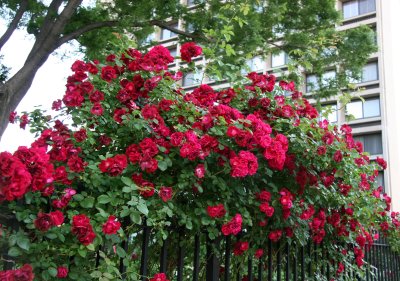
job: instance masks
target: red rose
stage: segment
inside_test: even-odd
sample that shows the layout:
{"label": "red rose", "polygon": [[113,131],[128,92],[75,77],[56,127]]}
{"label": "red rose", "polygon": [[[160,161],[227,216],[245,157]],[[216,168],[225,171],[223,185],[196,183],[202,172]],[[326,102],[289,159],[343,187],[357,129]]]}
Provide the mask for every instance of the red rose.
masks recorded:
{"label": "red rose", "polygon": [[44,232],[50,229],[54,225],[51,214],[39,213],[37,217],[38,218],[34,220],[34,224],[37,229],[43,232]]}
{"label": "red rose", "polygon": [[240,214],[236,214],[230,221],[222,226],[222,233],[226,236],[231,234],[236,235],[241,231],[242,222],[242,218]]}
{"label": "red rose", "polygon": [[273,240],[271,241],[276,242],[281,238],[282,234],[282,230],[273,230],[275,231],[271,231],[268,236],[270,240]]}
{"label": "red rose", "polygon": [[195,173],[194,171],[196,177],[199,178],[203,178],[205,174],[205,171],[204,164],[198,164],[195,169]]}
{"label": "red rose", "polygon": [[158,168],[158,161],[154,158],[144,158],[146,159],[142,159],[140,163],[140,166],[142,170],[148,173],[154,173]]}
{"label": "red rose", "polygon": [[195,42],[187,42],[182,45],[180,51],[182,60],[189,62],[191,62],[193,57],[196,57],[201,55],[202,53],[202,48],[194,43]]}
{"label": "red rose", "polygon": [[97,102],[95,103],[94,103],[92,107],[90,112],[94,115],[99,116],[101,116],[103,113],[103,109],[101,103]]}
{"label": "red rose", "polygon": [[87,134],[85,129],[83,128],[80,129],[80,130],[74,133],[74,138],[75,138],[77,142],[81,142],[85,140],[87,138]]}
{"label": "red rose", "polygon": [[5,281],[14,281],[14,272],[16,271],[12,270],[8,270],[4,271],[0,271],[0,280]]}
{"label": "red rose", "polygon": [[82,160],[79,156],[73,155],[72,158],[71,156],[67,162],[67,164],[71,171],[79,173],[84,171],[84,169],[87,164],[87,163]]}
{"label": "red rose", "polygon": [[341,151],[339,150],[337,150],[334,154],[333,158],[335,162],[341,162],[343,158],[343,155]]}
{"label": "red rose", "polygon": [[235,256],[239,256],[243,254],[244,252],[248,250],[249,246],[249,243],[247,242],[243,242],[239,241],[237,242],[236,242],[234,246],[233,253]]}
{"label": "red rose", "polygon": [[141,150],[142,155],[147,158],[150,157],[150,158],[156,156],[159,150],[155,142],[150,138],[145,138],[140,142],[139,146]]}
{"label": "red rose", "polygon": [[263,249],[257,249],[254,255],[256,257],[254,258],[260,259],[263,255],[264,252]]}
{"label": "red rose", "polygon": [[223,204],[219,204],[215,206],[207,206],[207,212],[210,217],[215,218],[219,218],[223,217],[226,213],[226,211]]}
{"label": "red rose", "polygon": [[68,268],[64,266],[59,266],[57,269],[57,273],[56,277],[59,278],[66,278],[68,276],[68,272],[69,272]]}
{"label": "red rose", "polygon": [[181,132],[176,132],[171,134],[170,139],[171,145],[176,147],[182,145],[184,138],[184,134]]}
{"label": "red rose", "polygon": [[96,236],[90,223],[90,219],[86,216],[84,214],[81,214],[73,216],[71,230],[72,234],[76,235],[78,239],[82,244],[87,246],[88,245],[92,243]]}
{"label": "red rose", "polygon": [[150,281],[169,281],[166,276],[165,273],[159,273],[155,274],[153,278],[150,279]]}
{"label": "red rose", "polygon": [[109,82],[110,82],[114,79],[117,78],[117,73],[115,69],[111,66],[106,66],[101,69],[101,78],[106,81]]}
{"label": "red rose", "polygon": [[17,118],[17,112],[13,111],[15,112],[11,112],[9,116],[9,121],[12,125],[15,121],[16,116]]}
{"label": "red rose", "polygon": [[29,122],[28,115],[24,114],[20,117],[20,128],[25,129],[26,126]]}
{"label": "red rose", "polygon": [[111,176],[116,176],[120,175],[127,166],[127,159],[125,155],[124,154],[120,154],[115,156],[114,156],[101,161],[101,162],[98,166],[101,171],[101,172],[109,174]]}
{"label": "red rose", "polygon": [[62,212],[58,210],[57,210],[53,212],[50,212],[51,220],[52,218],[53,225],[57,226],[61,226],[63,224],[64,220],[64,216]]}
{"label": "red rose", "polygon": [[172,197],[172,193],[173,191],[171,187],[161,187],[159,191],[159,195],[161,199],[165,202],[169,201]]}
{"label": "red rose", "polygon": [[34,275],[32,267],[30,264],[25,264],[25,265],[21,267],[21,268],[14,271],[14,281],[33,281],[34,279]]}
{"label": "red rose", "polygon": [[261,212],[266,213],[264,214],[268,217],[272,217],[274,213],[274,208],[271,206],[270,206],[268,202],[265,202],[261,204],[260,207],[259,206]]}
{"label": "red rose", "polygon": [[106,223],[103,224],[102,229],[103,233],[109,235],[116,234],[119,229],[120,229],[121,225],[121,223],[117,221],[115,216],[109,216],[109,217]]}

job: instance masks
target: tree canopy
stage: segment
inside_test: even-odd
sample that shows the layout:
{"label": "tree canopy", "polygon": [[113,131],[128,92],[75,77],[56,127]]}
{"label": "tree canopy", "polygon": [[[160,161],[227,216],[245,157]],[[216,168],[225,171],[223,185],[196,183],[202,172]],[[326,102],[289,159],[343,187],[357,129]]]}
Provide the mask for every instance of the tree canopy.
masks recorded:
{"label": "tree canopy", "polygon": [[[17,28],[25,28],[28,33],[34,35],[35,41],[23,67],[13,76],[7,77],[7,68],[2,66],[0,93],[0,135],[5,131],[9,114],[15,109],[30,87],[37,71],[57,48],[73,40],[77,40],[89,59],[119,47],[124,48],[128,45],[132,45],[139,49],[148,47],[144,42],[146,37],[158,28],[167,29],[179,35],[179,41],[195,41],[202,45],[206,58],[212,61],[207,68],[207,72],[218,78],[227,77],[233,80],[248,59],[256,55],[264,56],[270,52],[285,51],[291,59],[289,66],[289,79],[295,79],[299,70],[317,74],[320,79],[326,68],[340,65],[337,75],[327,83],[320,83],[319,98],[339,93],[339,89],[348,88],[349,76],[360,76],[360,70],[375,47],[373,43],[373,33],[368,27],[362,27],[340,32],[335,29],[341,18],[340,14],[335,8],[335,0],[260,0],[220,1],[216,0],[194,1],[196,5],[187,7],[177,0],[99,1],[89,6],[82,5],[82,0],[54,0],[49,3],[32,0],[1,0],[0,14],[9,20],[8,30],[0,37],[0,50],[9,39]],[[181,18],[187,28],[178,28],[169,24]]]}

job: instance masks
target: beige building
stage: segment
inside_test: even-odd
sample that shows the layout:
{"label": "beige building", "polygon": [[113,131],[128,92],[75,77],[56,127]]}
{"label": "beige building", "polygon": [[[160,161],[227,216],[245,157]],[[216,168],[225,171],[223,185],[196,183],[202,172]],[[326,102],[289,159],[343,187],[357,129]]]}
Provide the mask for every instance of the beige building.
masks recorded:
{"label": "beige building", "polygon": [[[368,63],[363,68],[362,78],[358,81],[353,81],[361,90],[352,94],[355,98],[344,107],[336,98],[324,101],[324,106],[329,107],[331,111],[328,117],[329,121],[340,125],[346,123],[351,125],[355,139],[362,142],[364,146],[364,150],[370,153],[372,160],[379,156],[385,158],[388,162],[388,169],[379,173],[378,181],[384,186],[385,192],[392,196],[392,209],[400,212],[400,144],[400,103],[400,86],[396,86],[400,78],[400,73],[395,70],[400,67],[400,36],[395,34],[400,34],[400,0],[345,0],[336,2],[337,9],[342,12],[343,22],[337,29],[342,30],[353,28],[360,25],[370,25],[376,32],[376,39],[378,51],[370,56]],[[274,71],[280,68],[284,68],[288,61],[288,56],[283,52],[266,58],[256,57],[248,61],[248,65],[251,70],[259,72]],[[176,34],[166,29],[161,29],[158,33],[153,35],[150,39],[158,41],[168,48],[173,56],[178,55],[179,46],[176,40]],[[208,83],[217,87],[223,87],[223,84],[217,83],[203,77],[202,71],[195,73],[190,73],[183,78],[182,85],[185,89],[189,90],[200,83]],[[305,75],[306,86],[301,90],[306,94],[316,89],[316,75]],[[190,30],[190,26],[186,26],[182,21],[171,22],[171,26],[184,30]],[[327,79],[335,75],[334,68],[326,71],[322,78]],[[193,0],[180,0],[189,6],[195,5]],[[195,59],[196,64],[201,65],[205,63],[204,58]],[[170,68],[178,67],[180,61],[176,61]]]}

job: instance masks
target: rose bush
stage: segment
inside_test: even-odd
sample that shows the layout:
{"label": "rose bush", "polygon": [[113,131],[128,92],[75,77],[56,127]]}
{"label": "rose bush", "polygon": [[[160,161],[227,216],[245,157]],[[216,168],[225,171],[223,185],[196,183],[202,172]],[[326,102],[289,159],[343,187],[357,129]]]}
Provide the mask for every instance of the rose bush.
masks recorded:
{"label": "rose bush", "polygon": [[[386,169],[386,162],[378,157],[375,162],[363,151],[362,144],[353,140],[350,125],[337,126],[319,120],[317,110],[297,91],[293,82],[278,81],[274,75],[250,73],[246,82],[226,89],[216,90],[207,85],[200,85],[188,93],[180,87],[181,71],[170,72],[167,65],[174,61],[167,48],[156,46],[145,54],[131,48],[120,56],[109,55],[104,63],[76,61],[72,67],[73,74],[68,78],[64,98],[53,103],[53,108],[61,113],[54,119],[37,111],[27,115],[11,114],[10,121],[20,121],[23,128],[27,123],[40,135],[30,147],[21,147],[14,153],[4,152],[0,153],[0,202],[12,211],[19,223],[18,230],[3,225],[2,240],[8,241],[9,255],[15,257],[19,264],[31,264],[36,275],[42,279],[69,278],[73,280],[116,279],[120,277],[118,265],[120,257],[126,261],[129,276],[138,276],[128,260],[137,254],[120,247],[121,243],[132,239],[132,229],[144,221],[157,230],[156,237],[159,241],[167,235],[166,228],[173,223],[184,227],[191,233],[206,231],[211,239],[221,236],[241,236],[235,241],[234,254],[238,256],[254,255],[260,259],[268,240],[290,239],[305,244],[309,238],[325,247],[331,257],[329,261],[337,270],[339,278],[345,264],[365,269],[363,255],[380,231],[398,248],[399,230],[399,213],[390,212],[391,199],[376,182],[379,169]],[[192,43],[182,45],[182,59],[190,63],[187,68],[193,67],[192,57],[201,55],[201,48]],[[166,274],[153,272],[153,280],[167,280]],[[0,274],[7,276],[15,273],[6,270]],[[94,252],[99,248],[100,258]]]}

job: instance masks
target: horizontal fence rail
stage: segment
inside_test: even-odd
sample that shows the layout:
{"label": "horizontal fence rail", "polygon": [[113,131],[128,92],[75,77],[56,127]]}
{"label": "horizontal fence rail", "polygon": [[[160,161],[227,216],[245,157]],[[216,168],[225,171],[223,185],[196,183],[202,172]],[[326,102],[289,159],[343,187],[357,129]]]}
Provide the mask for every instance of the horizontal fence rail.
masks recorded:
{"label": "horizontal fence rail", "polygon": [[[193,236],[185,233],[183,229],[170,231],[168,238],[160,243],[154,239],[155,235],[149,226],[144,225],[141,232],[136,238],[142,239],[140,270],[141,281],[147,281],[154,273],[163,272],[167,274],[168,279],[180,281],[184,280],[227,281],[288,281],[335,280],[384,281],[400,281],[400,259],[399,255],[391,251],[389,246],[383,238],[372,245],[366,247],[365,261],[372,266],[367,268],[365,276],[357,276],[355,271],[346,270],[338,277],[336,272],[337,268],[331,264],[329,256],[323,246],[310,242],[304,246],[282,241],[274,242],[268,240],[263,256],[257,260],[253,255],[234,256],[233,251],[234,243],[238,237],[219,237],[213,240],[209,239],[207,233],[198,234]],[[121,276],[127,276],[124,271]]]}
{"label": "horizontal fence rail", "polygon": [[[130,258],[119,258],[120,279],[147,281],[156,273],[165,273],[169,280],[186,281],[286,281],[339,280],[376,281],[400,281],[400,256],[390,250],[390,246],[382,238],[366,248],[364,260],[372,266],[366,266],[366,272],[363,277],[350,270],[345,270],[339,277],[336,272],[337,266],[332,264],[329,256],[323,244],[318,245],[312,242],[302,245],[282,240],[275,243],[268,239],[261,258],[256,258],[253,253],[246,252],[240,256],[234,256],[234,243],[242,238],[240,234],[236,237],[230,236],[221,236],[210,240],[208,233],[199,233],[195,234],[187,232],[182,228],[168,230],[166,240],[159,239],[160,235],[144,221],[142,226],[131,233],[128,240],[119,245],[128,254]],[[97,248],[92,258],[95,268],[99,268],[105,263],[104,256],[116,254],[112,248],[102,245]]]}

